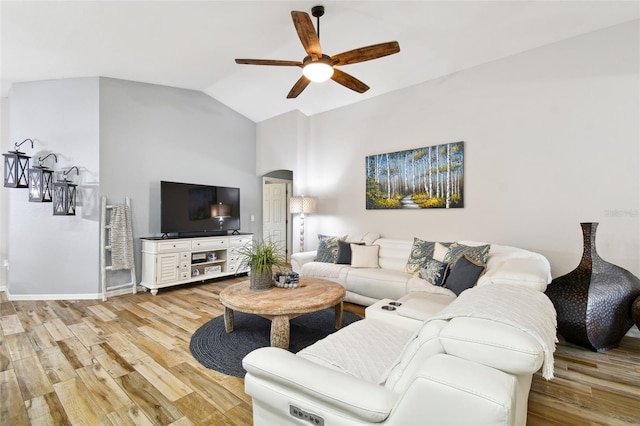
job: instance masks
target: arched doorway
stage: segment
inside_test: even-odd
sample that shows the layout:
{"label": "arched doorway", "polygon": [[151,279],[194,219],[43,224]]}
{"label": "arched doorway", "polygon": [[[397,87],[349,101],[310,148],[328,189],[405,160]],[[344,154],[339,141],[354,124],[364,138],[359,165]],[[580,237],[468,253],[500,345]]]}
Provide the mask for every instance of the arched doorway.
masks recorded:
{"label": "arched doorway", "polygon": [[292,171],[284,170],[277,170],[269,173],[263,176],[262,195],[262,236],[263,240],[270,240],[278,243],[285,251],[285,255],[288,263],[292,250],[292,224],[290,218],[288,205],[289,199],[292,194],[293,179],[293,175]]}

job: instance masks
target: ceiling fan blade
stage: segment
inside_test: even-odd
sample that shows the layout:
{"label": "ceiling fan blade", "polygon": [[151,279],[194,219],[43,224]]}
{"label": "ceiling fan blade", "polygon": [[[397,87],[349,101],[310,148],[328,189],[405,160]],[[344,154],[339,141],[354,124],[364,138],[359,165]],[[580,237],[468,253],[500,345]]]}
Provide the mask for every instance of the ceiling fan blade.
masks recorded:
{"label": "ceiling fan blade", "polygon": [[274,60],[252,59],[237,59],[234,61],[238,64],[262,65],[281,66],[295,66],[302,67],[303,63],[298,61]]}
{"label": "ceiling fan blade", "polygon": [[310,81],[311,80],[307,79],[303,74],[297,81],[292,88],[289,93],[288,92],[287,98],[295,98],[309,85]]}
{"label": "ceiling fan blade", "polygon": [[365,93],[369,88],[369,86],[352,76],[334,67],[334,72],[331,78],[334,81],[346,87],[359,93]]}
{"label": "ceiling fan blade", "polygon": [[397,41],[393,41],[391,42],[382,43],[351,50],[335,55],[331,57],[333,64],[338,66],[352,64],[375,59],[397,53],[401,50]]}
{"label": "ceiling fan blade", "polygon": [[306,12],[292,11],[291,13],[296,31],[305,50],[309,56],[320,58],[322,55],[319,39],[310,17]]}

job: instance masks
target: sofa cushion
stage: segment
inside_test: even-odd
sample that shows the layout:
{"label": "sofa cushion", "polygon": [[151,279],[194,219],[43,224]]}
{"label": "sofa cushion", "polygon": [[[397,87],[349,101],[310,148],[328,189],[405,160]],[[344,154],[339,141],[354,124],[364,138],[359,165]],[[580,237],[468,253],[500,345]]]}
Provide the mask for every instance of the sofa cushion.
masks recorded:
{"label": "sofa cushion", "polygon": [[345,240],[352,243],[363,243],[367,245],[373,244],[376,240],[380,238],[380,234],[373,232],[366,232],[362,233],[358,232],[350,232]]}
{"label": "sofa cushion", "polygon": [[532,258],[522,258],[520,259],[512,259],[507,263],[502,265],[502,267],[492,273],[491,282],[499,284],[511,284],[515,283],[528,286],[544,293],[548,282],[545,278],[545,273],[547,270],[545,263]]}
{"label": "sofa cushion", "polygon": [[446,278],[444,285],[444,287],[454,292],[458,296],[464,291],[474,286],[477,282],[479,277],[484,273],[486,266],[475,261],[466,254],[464,254],[455,264]]}
{"label": "sofa cushion", "polygon": [[335,263],[340,264],[351,264],[352,253],[351,248],[351,244],[356,244],[361,245],[366,244],[362,242],[358,243],[351,243],[347,241],[338,240],[338,254],[337,259]]}
{"label": "sofa cushion", "polygon": [[394,326],[374,319],[364,319],[351,324],[298,352],[298,355],[316,363],[367,381],[376,384],[391,367],[400,355],[412,332]]}
{"label": "sofa cushion", "polygon": [[536,371],[542,366],[544,359],[544,350],[535,337],[511,325],[488,319],[461,317],[450,319],[449,325],[440,332],[440,341],[448,354],[480,363],[513,374],[530,374]]}
{"label": "sofa cushion", "polygon": [[318,234],[318,243],[316,257],[314,260],[318,262],[335,263],[337,259],[338,255],[338,241],[341,240],[343,241],[346,240],[346,235],[341,237],[335,236],[330,236]]}
{"label": "sofa cushion", "polygon": [[412,273],[419,271],[426,261],[433,256],[435,242],[425,241],[416,237],[414,237],[409,257],[405,268],[405,272]]}
{"label": "sofa cushion", "polygon": [[413,276],[403,272],[380,268],[349,268],[345,281],[345,286],[347,291],[362,295],[379,300],[387,298],[396,300],[403,296],[407,293],[407,283]]}
{"label": "sofa cushion", "polygon": [[448,263],[438,261],[432,258],[428,258],[420,270],[421,277],[430,283],[437,286],[442,286],[445,280],[448,270]]}
{"label": "sofa cushion", "polygon": [[434,285],[423,279],[418,274],[414,274],[414,275],[407,283],[407,297],[420,292],[427,293],[431,293],[451,295],[455,298],[457,296],[451,290],[447,289],[442,286],[438,286]]}
{"label": "sofa cushion", "polygon": [[379,259],[379,264],[382,269],[388,269],[404,273],[404,270],[411,251],[412,244],[412,240],[399,240],[393,239],[381,238],[375,241],[375,244],[380,246]]}
{"label": "sofa cushion", "polygon": [[301,271],[301,276],[306,277],[311,277],[322,278],[338,282],[343,284],[350,269],[351,269],[349,265],[321,262],[317,262],[309,262],[304,264]]}
{"label": "sofa cushion", "polygon": [[444,353],[444,349],[442,346],[438,337],[441,329],[447,325],[447,321],[435,321],[433,322],[426,322],[412,338],[408,340],[401,353],[390,366],[388,370],[380,377],[379,383],[389,389],[400,392],[415,378],[415,374],[420,370],[427,359],[436,354]]}
{"label": "sofa cushion", "polygon": [[431,286],[435,289],[446,291],[441,293],[422,291],[412,292],[398,300],[401,304],[397,309],[397,313],[402,316],[415,319],[421,321],[425,321],[439,312],[451,303],[456,300],[456,295],[452,292],[441,287]]}
{"label": "sofa cushion", "polygon": [[376,245],[363,245],[351,244],[351,251],[352,254],[351,259],[351,266],[354,268],[379,268],[378,255],[380,246]]}
{"label": "sofa cushion", "polygon": [[450,245],[447,253],[444,258],[444,261],[448,263],[453,267],[458,260],[465,254],[471,259],[486,265],[490,250],[490,245],[488,244],[477,246],[469,246],[456,242],[455,242]]}
{"label": "sofa cushion", "polygon": [[[492,244],[487,262],[487,272],[480,277],[477,284],[478,286],[493,283],[522,285],[540,291],[544,292],[548,283],[552,280],[550,265],[548,261],[543,255],[516,247]],[[461,244],[472,246],[487,244],[473,241],[460,241]]]}

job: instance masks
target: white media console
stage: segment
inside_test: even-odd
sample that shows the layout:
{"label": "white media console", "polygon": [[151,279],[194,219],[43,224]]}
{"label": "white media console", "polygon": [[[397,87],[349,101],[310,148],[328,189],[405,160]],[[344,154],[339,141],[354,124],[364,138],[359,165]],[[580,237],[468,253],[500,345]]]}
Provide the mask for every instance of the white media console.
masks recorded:
{"label": "white media console", "polygon": [[152,295],[156,295],[159,289],[176,285],[248,272],[248,268],[240,269],[242,260],[237,251],[241,247],[252,243],[253,234],[241,234],[237,235],[185,238],[168,238],[155,237],[142,239],[142,280],[140,285],[149,289]]}

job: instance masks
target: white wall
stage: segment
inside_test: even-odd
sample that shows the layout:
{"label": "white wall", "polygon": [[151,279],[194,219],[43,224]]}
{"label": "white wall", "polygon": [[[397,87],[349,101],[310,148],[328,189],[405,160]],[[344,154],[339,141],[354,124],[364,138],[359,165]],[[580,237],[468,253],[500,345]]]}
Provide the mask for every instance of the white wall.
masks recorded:
{"label": "white wall", "polygon": [[[300,121],[306,121],[306,116],[297,111],[293,111],[256,124],[256,174],[260,177],[276,170],[291,170],[293,171],[297,169],[298,148],[298,129]],[[274,140],[269,139],[273,134]],[[266,140],[261,139],[266,136]]]}
{"label": "white wall", "polygon": [[[293,174],[293,195],[302,195],[308,193],[307,155],[309,142],[309,117],[298,111],[293,111],[256,124],[256,155],[257,159],[256,168],[257,175],[261,176],[266,175],[275,170],[290,170]],[[291,229],[300,230],[300,215],[291,215]],[[299,243],[293,244],[292,252],[305,251],[299,247]],[[305,239],[304,244],[307,251],[313,247]]]}
{"label": "white wall", "polygon": [[80,167],[80,177],[73,172],[70,176],[78,185],[78,208],[75,216],[53,216],[52,203],[36,203],[28,201],[28,189],[3,188],[3,192],[8,192],[8,204],[5,209],[8,220],[8,231],[7,241],[9,266],[8,277],[9,294],[27,298],[33,295],[43,298],[74,296],[78,298],[91,297],[98,291],[99,276],[97,239],[99,227],[95,198],[99,168],[98,150],[99,144],[98,104],[99,84],[98,77],[14,84],[9,99],[9,118],[10,140],[20,142],[27,138],[34,140],[34,149],[27,143],[21,146],[21,150],[34,159],[51,151],[57,155],[58,161],[53,168],[57,171],[66,170],[73,166]]}
{"label": "white wall", "polygon": [[[5,260],[8,260],[7,249],[7,241],[8,219],[6,214],[0,214],[0,263],[0,287],[0,291],[7,291],[7,269],[3,264]],[[3,96],[0,100],[0,149],[3,153],[13,149],[13,145],[9,141],[10,138],[9,133],[9,99]],[[0,190],[0,212],[4,212],[7,204],[8,196],[8,191],[4,190]]]}
{"label": "white wall", "polygon": [[[443,78],[311,117],[307,163],[308,195],[319,196],[319,214],[308,216],[306,236],[310,241],[317,232],[333,234],[378,231],[384,236],[410,239],[415,236],[439,241],[476,240],[519,246],[540,252],[549,257],[554,277],[566,273],[576,267],[582,251],[581,221],[600,222],[597,239],[597,248],[602,257],[640,276],[640,147],[639,22],[635,21],[551,45],[453,74]],[[364,158],[368,155],[460,141],[465,141],[465,208],[449,210],[365,210]],[[261,140],[276,143],[278,134],[261,134]]]}

